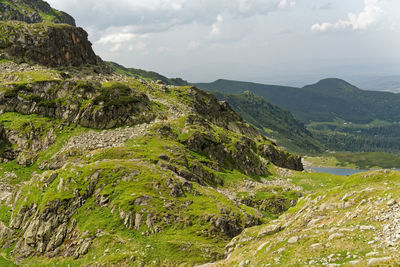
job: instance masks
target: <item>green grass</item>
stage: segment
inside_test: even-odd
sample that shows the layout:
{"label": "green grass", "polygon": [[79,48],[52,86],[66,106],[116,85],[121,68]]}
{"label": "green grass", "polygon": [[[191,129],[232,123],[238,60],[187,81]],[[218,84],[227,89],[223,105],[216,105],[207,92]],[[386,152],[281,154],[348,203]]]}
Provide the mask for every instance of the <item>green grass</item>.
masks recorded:
{"label": "green grass", "polygon": [[[304,192],[308,193],[313,192],[319,192],[327,190],[341,185],[347,178],[346,176],[340,176],[331,174],[321,173],[311,173],[292,171],[290,176],[288,178],[291,183],[295,185],[299,186],[303,188]],[[269,170],[275,177],[279,177],[276,171],[274,166],[270,166]]]}
{"label": "green grass", "polygon": [[0,266],[8,267],[12,267],[17,266],[19,265],[14,264],[12,261],[7,259],[2,256],[0,256]]}
{"label": "green grass", "polygon": [[[27,83],[45,81],[56,81],[60,80],[60,77],[58,76],[58,72],[53,70],[45,70],[47,71],[41,70],[35,70],[37,71],[23,72],[9,73],[6,75],[14,75],[18,77],[18,83]],[[3,81],[3,76],[6,74],[0,74],[0,81]],[[0,63],[1,63],[5,61],[0,61]]]}
{"label": "green grass", "polygon": [[399,155],[382,152],[343,152],[341,153],[331,153],[325,154],[319,157],[306,157],[305,160],[309,162],[314,166],[329,167],[336,167],[357,168],[362,169],[385,168],[400,168],[400,157]]}
{"label": "green grass", "polygon": [[0,221],[4,223],[7,227],[8,226],[10,221],[11,215],[11,211],[12,211],[10,207],[3,202],[1,203],[0,204]]}

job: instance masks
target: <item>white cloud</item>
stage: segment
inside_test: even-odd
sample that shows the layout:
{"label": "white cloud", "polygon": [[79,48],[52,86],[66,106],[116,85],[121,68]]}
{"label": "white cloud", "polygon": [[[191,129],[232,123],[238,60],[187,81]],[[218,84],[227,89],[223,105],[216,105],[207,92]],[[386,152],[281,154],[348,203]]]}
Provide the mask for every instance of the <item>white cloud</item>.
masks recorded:
{"label": "white cloud", "polygon": [[116,44],[127,42],[133,40],[137,35],[133,33],[126,33],[120,32],[122,33],[118,33],[106,35],[100,38],[96,43],[101,44],[113,44],[118,43]]}
{"label": "white cloud", "polygon": [[49,2],[57,8],[67,11],[77,18],[78,24],[84,24],[86,27],[94,25],[99,30],[104,30],[110,27],[134,26],[135,33],[154,32],[162,32],[176,26],[196,23],[206,25],[212,25],[219,14],[225,14],[237,18],[244,18],[251,17],[255,15],[264,15],[280,8],[289,8],[294,6],[297,0],[192,0],[104,0],[100,1],[96,0],[87,0],[83,1],[73,0],[49,0]]}
{"label": "white cloud", "polygon": [[325,22],[320,24],[315,24],[310,27],[313,32],[323,32],[331,30],[341,30],[345,29],[360,30],[365,30],[377,22],[382,16],[383,11],[382,6],[383,0],[364,0],[364,8],[359,14],[349,13],[347,19],[341,19],[333,23],[329,22]]}
{"label": "white cloud", "polygon": [[280,0],[278,4],[278,7],[282,9],[287,8],[291,8],[295,6],[296,4],[296,2],[295,1],[285,0]]}
{"label": "white cloud", "polygon": [[104,47],[109,47],[110,45],[109,51],[114,53],[126,50],[127,51],[140,51],[145,50],[146,46],[147,46],[144,40],[150,36],[147,34],[139,34],[131,33],[129,27],[124,27],[120,28],[113,28],[105,33],[99,40],[94,43]]}
{"label": "white cloud", "polygon": [[222,24],[224,20],[223,16],[219,14],[217,17],[216,21],[211,27],[211,33],[209,34],[217,36],[221,34],[221,24]]}

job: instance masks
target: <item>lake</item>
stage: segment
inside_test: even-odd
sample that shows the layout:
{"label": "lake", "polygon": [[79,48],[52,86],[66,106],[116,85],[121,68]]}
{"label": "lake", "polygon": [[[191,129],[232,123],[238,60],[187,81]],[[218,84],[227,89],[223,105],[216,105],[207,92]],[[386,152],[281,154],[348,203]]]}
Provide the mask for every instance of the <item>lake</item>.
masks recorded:
{"label": "lake", "polygon": [[369,171],[370,170],[352,169],[345,168],[341,168],[315,167],[309,167],[311,168],[306,168],[307,170],[311,170],[315,172],[322,173],[327,173],[336,175],[347,176],[352,175],[357,173]]}

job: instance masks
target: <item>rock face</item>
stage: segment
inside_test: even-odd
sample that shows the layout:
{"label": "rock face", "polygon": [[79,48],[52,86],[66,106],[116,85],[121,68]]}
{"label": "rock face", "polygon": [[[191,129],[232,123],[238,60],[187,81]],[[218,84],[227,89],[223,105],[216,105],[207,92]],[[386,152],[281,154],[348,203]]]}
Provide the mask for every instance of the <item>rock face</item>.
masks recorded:
{"label": "rock face", "polygon": [[264,145],[259,148],[262,155],[268,158],[276,165],[280,167],[296,170],[300,171],[304,170],[304,167],[301,160],[301,157],[276,149],[276,147],[272,145]]}
{"label": "rock face", "polygon": [[59,23],[68,24],[75,27],[75,21],[73,17],[64,12],[53,9],[47,2],[40,0],[11,0],[9,1],[0,3],[0,20],[4,21],[13,20],[23,21],[29,23],[39,23],[45,21],[55,23]]}
{"label": "rock face", "polygon": [[55,129],[46,130],[41,127],[36,127],[31,123],[27,123],[17,130],[7,130],[1,126],[0,129],[0,144],[3,148],[0,154],[0,160],[4,162],[11,160],[17,159],[18,164],[25,166],[30,166],[36,159],[38,152],[46,149],[56,141]]}
{"label": "rock face", "polygon": [[92,49],[91,44],[88,40],[88,35],[82,28],[78,28],[65,25],[45,24],[28,24],[24,22],[14,22],[4,22],[0,23],[0,53],[1,57],[13,60],[17,62],[24,62],[38,64],[51,67],[93,65],[102,64],[101,60],[96,56]]}
{"label": "rock face", "polygon": [[[21,229],[23,232],[23,236],[17,243],[13,253],[16,258],[24,258],[37,253],[43,253],[50,257],[62,254],[65,257],[72,257],[77,258],[87,253],[90,246],[92,238],[82,239],[78,237],[74,231],[77,222],[71,219],[77,209],[81,207],[93,194],[100,175],[96,173],[88,178],[89,185],[83,193],[76,192],[73,198],[62,201],[58,199],[54,201],[47,203],[46,208],[41,211],[36,204],[21,208],[11,219],[10,224],[10,229]],[[50,182],[58,177],[55,172],[46,182]],[[55,250],[63,244],[66,238],[69,240],[68,245],[64,244],[62,249]]]}
{"label": "rock face", "polygon": [[54,118],[57,118],[76,123],[86,127],[101,129],[105,129],[125,125],[134,125],[139,123],[148,122],[155,118],[150,101],[145,95],[139,93],[133,89],[121,84],[115,84],[110,87],[105,88],[90,84],[85,84],[74,82],[49,81],[26,84],[20,84],[10,85],[4,92],[0,92],[0,112],[18,112],[24,114],[37,114]]}

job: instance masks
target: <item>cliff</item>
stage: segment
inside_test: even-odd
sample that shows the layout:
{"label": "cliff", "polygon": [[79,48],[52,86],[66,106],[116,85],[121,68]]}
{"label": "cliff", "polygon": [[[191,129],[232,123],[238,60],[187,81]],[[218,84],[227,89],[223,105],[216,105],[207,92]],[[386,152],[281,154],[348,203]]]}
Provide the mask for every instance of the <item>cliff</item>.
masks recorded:
{"label": "cliff", "polygon": [[92,49],[91,44],[87,38],[87,34],[82,28],[78,28],[66,25],[60,25],[43,23],[35,24],[29,24],[22,22],[13,21],[11,22],[0,22],[0,56],[20,63],[24,62],[54,67],[67,66],[80,66],[88,64],[93,65],[100,64],[101,60],[97,58]]}

